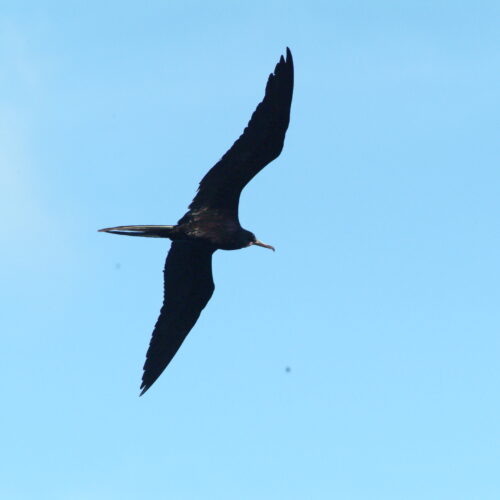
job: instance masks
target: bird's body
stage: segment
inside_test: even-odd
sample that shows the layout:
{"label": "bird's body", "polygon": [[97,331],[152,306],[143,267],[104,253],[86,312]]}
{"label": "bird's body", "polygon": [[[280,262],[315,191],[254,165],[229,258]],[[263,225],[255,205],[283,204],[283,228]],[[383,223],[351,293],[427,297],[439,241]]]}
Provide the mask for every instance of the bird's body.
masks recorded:
{"label": "bird's body", "polygon": [[238,218],[239,197],[243,188],[257,173],[280,154],[288,125],[293,88],[293,61],[288,48],[286,60],[282,57],[268,80],[264,99],[258,106],[244,132],[231,148],[205,176],[200,183],[199,189],[186,214],[174,225],[119,226],[100,230],[106,232],[123,235],[168,238],[173,242],[166,261],[164,275],[165,290],[163,306],[153,332],[144,367],[141,395],[146,392],[167,366],[198,318],[214,291],[211,260],[215,250],[235,250],[255,245],[275,250],[272,246],[259,242],[253,233],[242,228]]}
{"label": "bird's body", "polygon": [[214,245],[217,249],[230,250],[234,250],[244,248],[251,240],[247,231],[242,228],[238,221],[220,214],[214,213],[197,213],[190,217],[187,221],[176,226],[180,239],[186,236],[190,239],[202,240]]}

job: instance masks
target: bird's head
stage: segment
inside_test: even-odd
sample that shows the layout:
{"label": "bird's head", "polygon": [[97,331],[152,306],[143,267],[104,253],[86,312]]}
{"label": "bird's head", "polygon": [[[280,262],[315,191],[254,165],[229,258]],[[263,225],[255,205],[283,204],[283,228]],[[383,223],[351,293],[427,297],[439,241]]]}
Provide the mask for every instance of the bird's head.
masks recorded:
{"label": "bird's head", "polygon": [[258,240],[254,234],[252,232],[244,230],[243,236],[245,240],[245,246],[249,247],[250,246],[254,245],[259,246],[270,249],[274,251],[276,249],[272,246],[264,243]]}

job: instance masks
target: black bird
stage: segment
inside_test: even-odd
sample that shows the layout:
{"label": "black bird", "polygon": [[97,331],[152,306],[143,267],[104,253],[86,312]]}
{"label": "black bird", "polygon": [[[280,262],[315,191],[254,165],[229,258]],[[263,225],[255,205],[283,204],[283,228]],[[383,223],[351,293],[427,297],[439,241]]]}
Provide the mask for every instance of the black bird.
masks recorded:
{"label": "black bird", "polygon": [[274,250],[272,246],[260,242],[253,233],[242,228],[238,216],[238,205],[241,191],[254,176],[281,153],[289,123],[294,77],[292,54],[287,47],[285,60],[282,55],[273,74],[269,75],[263,101],[258,105],[242,135],[216,164],[208,172],[201,181],[196,195],[191,203],[187,212],[175,225],[164,226],[160,225],[124,226],[101,229],[100,231],[121,235],[166,238],[173,240],[164,269],[164,302],[153,332],[146,358],[142,380],[141,395],[147,391],[169,364],[211,297],[214,290],[212,274],[212,255],[217,249],[234,250],[255,245]]}

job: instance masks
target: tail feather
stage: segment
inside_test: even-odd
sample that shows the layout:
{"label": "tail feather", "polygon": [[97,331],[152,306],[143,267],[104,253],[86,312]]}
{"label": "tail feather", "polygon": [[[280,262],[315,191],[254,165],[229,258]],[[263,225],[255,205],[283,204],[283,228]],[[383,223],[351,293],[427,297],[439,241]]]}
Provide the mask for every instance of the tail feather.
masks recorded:
{"label": "tail feather", "polygon": [[122,226],[100,229],[99,232],[105,232],[113,234],[148,237],[165,238],[170,238],[172,232],[176,226],[172,225],[138,225],[132,226]]}

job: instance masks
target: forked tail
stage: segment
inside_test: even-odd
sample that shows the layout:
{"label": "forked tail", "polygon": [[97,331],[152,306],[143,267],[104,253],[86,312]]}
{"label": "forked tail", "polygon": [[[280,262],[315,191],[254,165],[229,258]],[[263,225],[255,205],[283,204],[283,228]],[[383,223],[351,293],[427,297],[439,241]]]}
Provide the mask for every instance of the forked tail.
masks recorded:
{"label": "forked tail", "polygon": [[134,226],[132,225],[130,226],[121,226],[109,228],[100,229],[99,232],[105,232],[113,234],[125,235],[132,236],[153,237],[160,238],[170,238],[172,231],[176,226],[170,225],[138,225]]}

